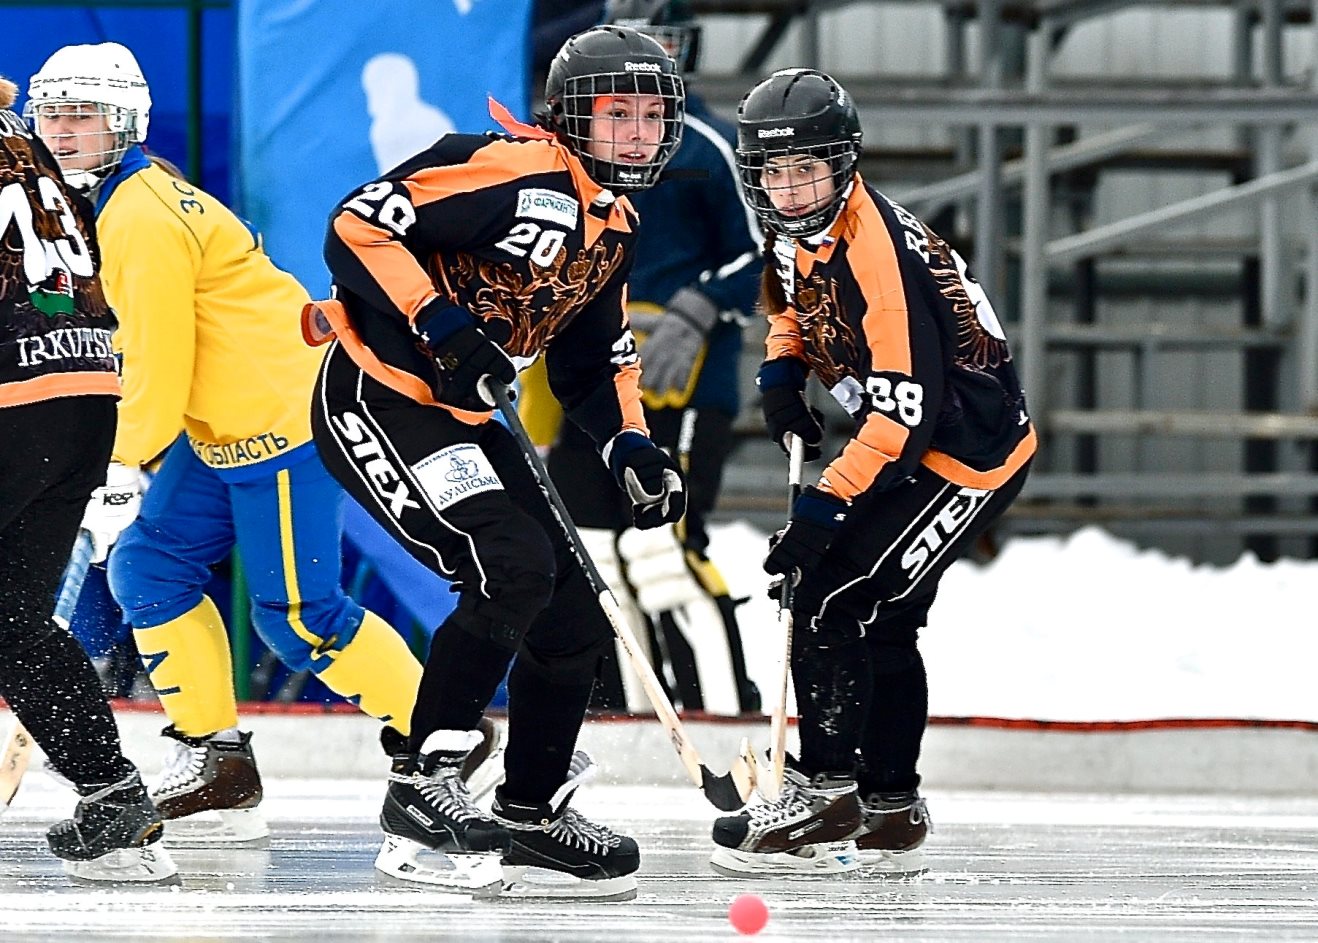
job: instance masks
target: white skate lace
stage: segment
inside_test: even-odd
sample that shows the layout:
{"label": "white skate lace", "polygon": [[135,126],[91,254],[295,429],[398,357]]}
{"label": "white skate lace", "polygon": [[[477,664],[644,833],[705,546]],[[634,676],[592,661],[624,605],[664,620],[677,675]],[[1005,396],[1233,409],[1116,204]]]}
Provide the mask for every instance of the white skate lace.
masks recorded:
{"label": "white skate lace", "polygon": [[460,776],[460,767],[441,766],[429,776],[419,773],[407,775],[390,774],[390,780],[412,786],[418,790],[423,798],[435,809],[455,821],[463,823],[483,817],[480,811],[473,803]]}
{"label": "white skate lace", "polygon": [[564,843],[581,849],[592,854],[603,854],[620,845],[621,839],[606,826],[592,821],[571,808],[566,808],[561,816],[546,830],[548,835]]}
{"label": "white skate lace", "polygon": [[105,786],[89,795],[82,796],[78,807],[75,811],[75,819],[80,819],[81,806],[85,804],[89,805],[98,802],[117,791],[134,786],[138,779],[138,773],[135,771],[122,780]]}
{"label": "white skate lace", "polygon": [[[596,778],[600,769],[585,751],[576,750],[569,763],[569,777],[550,799],[549,806],[554,809],[561,810],[561,814],[545,830],[546,834],[566,845],[580,849],[592,854],[604,854],[620,845],[622,839],[606,826],[592,821],[567,805],[578,788]],[[509,823],[514,830],[536,828],[522,823]]]}
{"label": "white skate lace", "polygon": [[194,747],[181,741],[175,741],[171,746],[171,751],[167,756],[159,779],[151,793],[154,800],[176,793],[187,791],[199,780],[204,766],[207,749],[205,745]]}
{"label": "white skate lace", "polygon": [[746,810],[752,827],[771,828],[781,824],[804,812],[809,813],[809,805],[800,795],[800,786],[790,777],[786,777],[783,783],[781,792],[777,799],[761,805],[748,806]]}

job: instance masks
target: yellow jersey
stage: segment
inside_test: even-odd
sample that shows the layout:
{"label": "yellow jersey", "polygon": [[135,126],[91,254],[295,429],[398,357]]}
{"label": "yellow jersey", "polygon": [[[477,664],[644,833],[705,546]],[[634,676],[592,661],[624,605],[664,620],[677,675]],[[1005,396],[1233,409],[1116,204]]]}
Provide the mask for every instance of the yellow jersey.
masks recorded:
{"label": "yellow jersey", "polygon": [[239,476],[247,467],[290,455],[310,442],[310,394],[323,353],[305,345],[300,334],[300,312],[310,297],[293,276],[277,268],[262,249],[258,235],[217,199],[153,164],[135,147],[101,189],[97,205],[97,227],[102,253],[102,279],[107,297],[120,319],[114,347],[122,356],[122,398],[113,458],[132,467],[151,461],[185,431],[195,454],[210,467]]}

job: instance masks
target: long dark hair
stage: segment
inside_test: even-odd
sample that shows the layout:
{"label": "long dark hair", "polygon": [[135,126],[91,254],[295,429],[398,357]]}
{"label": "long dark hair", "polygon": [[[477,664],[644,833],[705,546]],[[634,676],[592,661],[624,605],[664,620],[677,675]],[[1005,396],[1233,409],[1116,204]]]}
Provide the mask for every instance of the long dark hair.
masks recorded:
{"label": "long dark hair", "polygon": [[771,233],[765,232],[765,240],[763,248],[764,262],[761,279],[761,304],[766,314],[771,315],[781,314],[788,306],[786,292],[778,273],[775,255],[773,249],[775,236]]}

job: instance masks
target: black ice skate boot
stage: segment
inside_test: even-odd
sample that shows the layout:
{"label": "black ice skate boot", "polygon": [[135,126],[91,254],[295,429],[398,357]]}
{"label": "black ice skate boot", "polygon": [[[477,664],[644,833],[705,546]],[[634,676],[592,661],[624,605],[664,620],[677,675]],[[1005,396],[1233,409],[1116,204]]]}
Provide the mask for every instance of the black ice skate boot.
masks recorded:
{"label": "black ice skate boot", "polygon": [[207,846],[262,843],[269,835],[268,825],[258,807],[263,797],[262,783],[251,746],[251,733],[239,733],[235,740],[214,736],[199,738],[185,736],[171,724],[161,734],[174,741],[159,780],[152,788],[151,797],[164,819],[177,822],[170,827],[170,844]]}
{"label": "black ice skate boot", "polygon": [[504,897],[592,898],[598,900],[624,901],[636,898],[637,887],[634,875],[641,861],[635,839],[614,833],[607,826],[591,821],[568,805],[579,786],[593,778],[597,768],[583,751],[574,753],[568,780],[546,804],[521,803],[506,794],[503,788],[497,789],[492,811],[494,817],[511,831],[513,841],[510,853],[504,859]]}
{"label": "black ice skate boot", "polygon": [[908,792],[889,794],[870,794],[861,801],[861,825],[851,837],[856,843],[861,862],[865,866],[896,875],[916,875],[926,870],[922,845],[933,826],[925,801],[915,789]]}
{"label": "black ice skate boot", "polygon": [[[506,725],[482,715],[476,729],[482,740],[469,754],[462,767],[461,778],[466,784],[473,802],[478,802],[504,780],[502,758],[506,748]],[[380,743],[389,757],[406,752],[407,737],[393,727],[386,725],[381,728]]]}
{"label": "black ice skate boot", "polygon": [[116,783],[77,787],[82,796],[71,818],[57,823],[47,831],[47,840],[52,853],[63,860],[65,871],[77,879],[102,882],[161,882],[173,879],[178,870],[160,842],[164,826],[160,815],[150,801],[139,775],[135,770],[130,776]]}
{"label": "black ice skate boot", "polygon": [[502,881],[501,856],[509,850],[512,841],[507,829],[482,813],[474,804],[462,778],[464,763],[482,740],[480,732],[439,730],[429,735],[420,754],[401,753],[394,756],[380,822],[386,836],[374,866],[385,874],[404,880],[493,894],[499,891]]}
{"label": "black ice skate boot", "polygon": [[820,874],[849,872],[860,866],[852,836],[862,822],[854,778],[839,774],[821,773],[809,778],[789,755],[782,790],[777,799],[749,806],[739,814],[717,818],[713,830],[713,839],[718,846],[710,860],[715,871],[732,876],[781,873]]}

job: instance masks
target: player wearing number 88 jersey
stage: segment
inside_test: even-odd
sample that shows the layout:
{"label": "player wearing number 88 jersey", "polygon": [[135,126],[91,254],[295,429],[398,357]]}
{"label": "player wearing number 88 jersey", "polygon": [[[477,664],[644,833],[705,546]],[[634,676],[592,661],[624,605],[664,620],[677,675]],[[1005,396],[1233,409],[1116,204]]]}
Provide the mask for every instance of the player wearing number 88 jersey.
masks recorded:
{"label": "player wearing number 88 jersey", "polygon": [[[928,827],[915,769],[927,715],[927,683],[916,642],[943,573],[1008,506],[1022,487],[1037,442],[1011,356],[991,305],[957,253],[916,217],[865,183],[856,170],[862,131],[849,94],[829,76],[806,68],[778,72],[749,91],[739,107],[737,159],[743,185],[769,239],[763,296],[770,323],[765,361],[758,375],[769,433],[780,443],[789,432],[818,448],[823,432],[804,395],[807,377],[813,374],[854,419],[854,430],[842,449],[796,501],[787,527],[773,538],[764,569],[800,579],[792,600],[795,629],[791,662],[800,712],[801,755],[777,808],[722,820],[715,830],[716,864],[727,870],[756,870],[757,865],[816,867],[812,854],[792,856],[791,835],[826,834],[834,806],[810,805],[818,782],[857,782],[861,816],[851,835],[861,850],[906,870]],[[794,822],[786,839],[763,824]]]}

